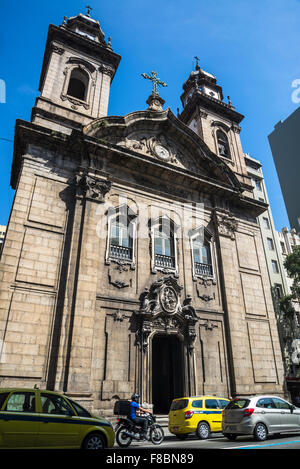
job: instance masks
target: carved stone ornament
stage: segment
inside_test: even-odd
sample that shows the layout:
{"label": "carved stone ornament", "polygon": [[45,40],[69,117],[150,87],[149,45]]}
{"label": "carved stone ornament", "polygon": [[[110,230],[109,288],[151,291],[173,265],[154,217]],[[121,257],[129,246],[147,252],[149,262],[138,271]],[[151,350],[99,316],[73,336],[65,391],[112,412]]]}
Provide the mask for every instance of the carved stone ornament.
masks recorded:
{"label": "carved stone ornament", "polygon": [[115,265],[114,263],[110,269],[109,267],[108,275],[109,279],[109,283],[116,287],[116,288],[121,289],[132,286],[132,276],[130,267],[122,264],[119,260]]}
{"label": "carved stone ornament", "polygon": [[83,197],[87,199],[93,200],[101,202],[104,202],[105,195],[109,192],[112,184],[111,181],[103,180],[97,178],[86,174],[76,175],[77,195]]}
{"label": "carved stone ornament", "polygon": [[52,44],[52,51],[60,55],[62,55],[64,53],[65,49],[55,44]]}
{"label": "carved stone ornament", "polygon": [[160,134],[152,137],[147,137],[145,136],[137,140],[133,137],[125,137],[127,138],[119,143],[119,145],[132,150],[137,151],[142,153],[159,159],[166,162],[176,163],[177,161],[176,155],[177,151],[174,145],[168,141],[164,134]]}
{"label": "carved stone ornament", "polygon": [[221,235],[229,237],[233,240],[235,239],[235,231],[237,231],[237,227],[238,227],[237,221],[233,215],[232,213],[227,210],[215,210],[214,215],[214,219],[219,235]]}
{"label": "carved stone ornament", "polygon": [[[206,302],[211,302],[209,301],[215,300],[215,293],[213,289],[216,284],[216,280],[212,278],[200,277],[201,278],[197,278],[197,284],[196,286],[198,297],[202,300]],[[205,289],[204,291],[202,290]]]}
{"label": "carved stone ornament", "polygon": [[114,321],[116,321],[123,322],[123,321],[125,317],[125,316],[124,312],[123,312],[118,309],[118,310],[115,311],[113,315],[114,319]]}
{"label": "carved stone ornament", "polygon": [[218,328],[218,325],[214,324],[210,319],[206,319],[204,323],[200,323],[200,326],[205,328],[206,330],[213,331],[214,328]]}
{"label": "carved stone ornament", "polygon": [[184,337],[188,351],[192,352],[196,335],[195,325],[198,320],[194,307],[191,304],[192,298],[188,295],[181,306],[180,297],[183,287],[180,286],[175,278],[171,276],[167,276],[161,278],[152,284],[150,288],[146,288],[140,297],[140,309],[136,314],[137,324],[136,339],[136,344],[142,347],[144,351],[147,349],[149,336],[151,332],[158,331],[165,333],[177,333]]}
{"label": "carved stone ornament", "polygon": [[107,75],[111,77],[109,78],[112,78],[114,74],[114,69],[109,66],[110,65],[101,64],[99,67],[99,71],[102,73]]}

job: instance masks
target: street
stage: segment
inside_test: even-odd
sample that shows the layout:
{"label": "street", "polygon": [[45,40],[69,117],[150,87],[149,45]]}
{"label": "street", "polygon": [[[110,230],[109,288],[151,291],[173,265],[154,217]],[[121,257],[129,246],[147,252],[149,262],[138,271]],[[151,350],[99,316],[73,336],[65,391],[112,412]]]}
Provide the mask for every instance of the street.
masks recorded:
{"label": "street", "polygon": [[[300,433],[295,433],[277,436],[272,436],[263,442],[256,442],[252,436],[240,436],[234,441],[227,440],[221,433],[217,433],[207,440],[200,440],[195,437],[197,436],[191,435],[186,441],[181,441],[166,431],[165,440],[161,445],[156,446],[149,442],[135,442],[130,445],[131,450],[135,449],[139,450],[144,448],[148,450],[152,449],[154,452],[158,452],[160,449],[165,450],[169,448],[176,450],[181,450],[184,452],[190,449],[199,449],[204,450],[213,449],[213,450],[220,449],[222,450],[247,449],[300,449]],[[116,443],[113,449],[120,449]]]}

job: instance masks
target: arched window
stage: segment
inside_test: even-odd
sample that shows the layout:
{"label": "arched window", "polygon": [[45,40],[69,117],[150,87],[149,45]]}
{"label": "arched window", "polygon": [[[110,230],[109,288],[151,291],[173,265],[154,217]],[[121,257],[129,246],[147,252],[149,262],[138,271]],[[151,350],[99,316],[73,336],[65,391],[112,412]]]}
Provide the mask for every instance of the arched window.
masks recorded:
{"label": "arched window", "polygon": [[213,274],[211,255],[210,247],[210,243],[200,235],[193,239],[192,244],[193,251],[194,271],[196,275],[205,275],[212,276]]}
{"label": "arched window", "polygon": [[191,246],[192,254],[193,276],[194,280],[197,277],[214,277],[214,272],[212,254],[212,234],[204,227],[202,226],[190,233]]}
{"label": "arched window", "polygon": [[231,158],[230,152],[228,139],[225,133],[220,130],[217,130],[217,132],[216,137],[217,135],[218,151],[220,156],[228,158]]}
{"label": "arched window", "polygon": [[89,77],[87,73],[83,70],[78,68],[76,68],[72,70],[70,77],[67,93],[67,95],[78,99],[82,101],[86,101],[89,81]]}
{"label": "arched window", "polygon": [[174,242],[174,236],[171,230],[164,230],[163,224],[159,224],[156,228],[154,232],[155,261],[155,267],[171,268],[175,268]]}
{"label": "arched window", "polygon": [[116,208],[111,208],[108,214],[108,240],[107,247],[106,262],[110,264],[110,260],[121,261],[131,264],[133,268],[135,264],[134,240],[136,235],[136,215],[126,204]]}
{"label": "arched window", "polygon": [[176,232],[179,227],[169,217],[164,215],[154,220],[150,220],[151,227],[152,253],[151,265],[152,267],[152,272],[156,272],[157,270],[168,271],[172,271],[177,275],[178,272],[176,246]]}
{"label": "arched window", "polygon": [[110,239],[110,257],[120,259],[132,260],[132,252],[133,240],[132,231],[130,228],[130,224],[128,225],[125,221],[117,218],[111,222]]}

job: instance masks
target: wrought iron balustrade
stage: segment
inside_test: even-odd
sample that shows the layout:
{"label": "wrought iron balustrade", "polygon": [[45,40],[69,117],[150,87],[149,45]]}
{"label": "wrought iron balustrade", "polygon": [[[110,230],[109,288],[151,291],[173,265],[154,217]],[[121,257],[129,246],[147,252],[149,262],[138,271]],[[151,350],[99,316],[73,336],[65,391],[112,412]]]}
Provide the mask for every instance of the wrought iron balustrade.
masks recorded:
{"label": "wrought iron balustrade", "polygon": [[194,264],[195,274],[198,275],[204,275],[213,276],[213,272],[212,265],[210,264],[206,264],[195,262]]}
{"label": "wrought iron balustrade", "polygon": [[132,248],[125,247],[111,244],[110,247],[110,257],[115,258],[117,259],[132,260]]}
{"label": "wrought iron balustrade", "polygon": [[172,256],[168,256],[160,254],[155,254],[155,266],[160,267],[166,268],[170,268],[174,269],[175,267],[175,258]]}

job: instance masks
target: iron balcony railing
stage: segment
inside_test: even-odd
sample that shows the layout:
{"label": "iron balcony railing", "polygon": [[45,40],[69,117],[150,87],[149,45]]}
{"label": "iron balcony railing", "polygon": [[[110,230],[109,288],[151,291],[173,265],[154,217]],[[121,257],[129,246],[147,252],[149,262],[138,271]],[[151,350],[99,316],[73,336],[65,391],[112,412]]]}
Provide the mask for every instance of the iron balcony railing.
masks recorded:
{"label": "iron balcony railing", "polygon": [[213,274],[212,264],[206,264],[195,262],[194,264],[195,274],[198,275],[205,275],[212,276]]}
{"label": "iron balcony railing", "polygon": [[110,248],[110,257],[120,259],[128,260],[132,260],[132,248],[125,247],[121,246],[113,245],[111,243]]}
{"label": "iron balcony railing", "polygon": [[172,256],[168,256],[160,254],[155,254],[155,266],[160,267],[166,268],[170,268],[174,269],[175,267],[175,258]]}

